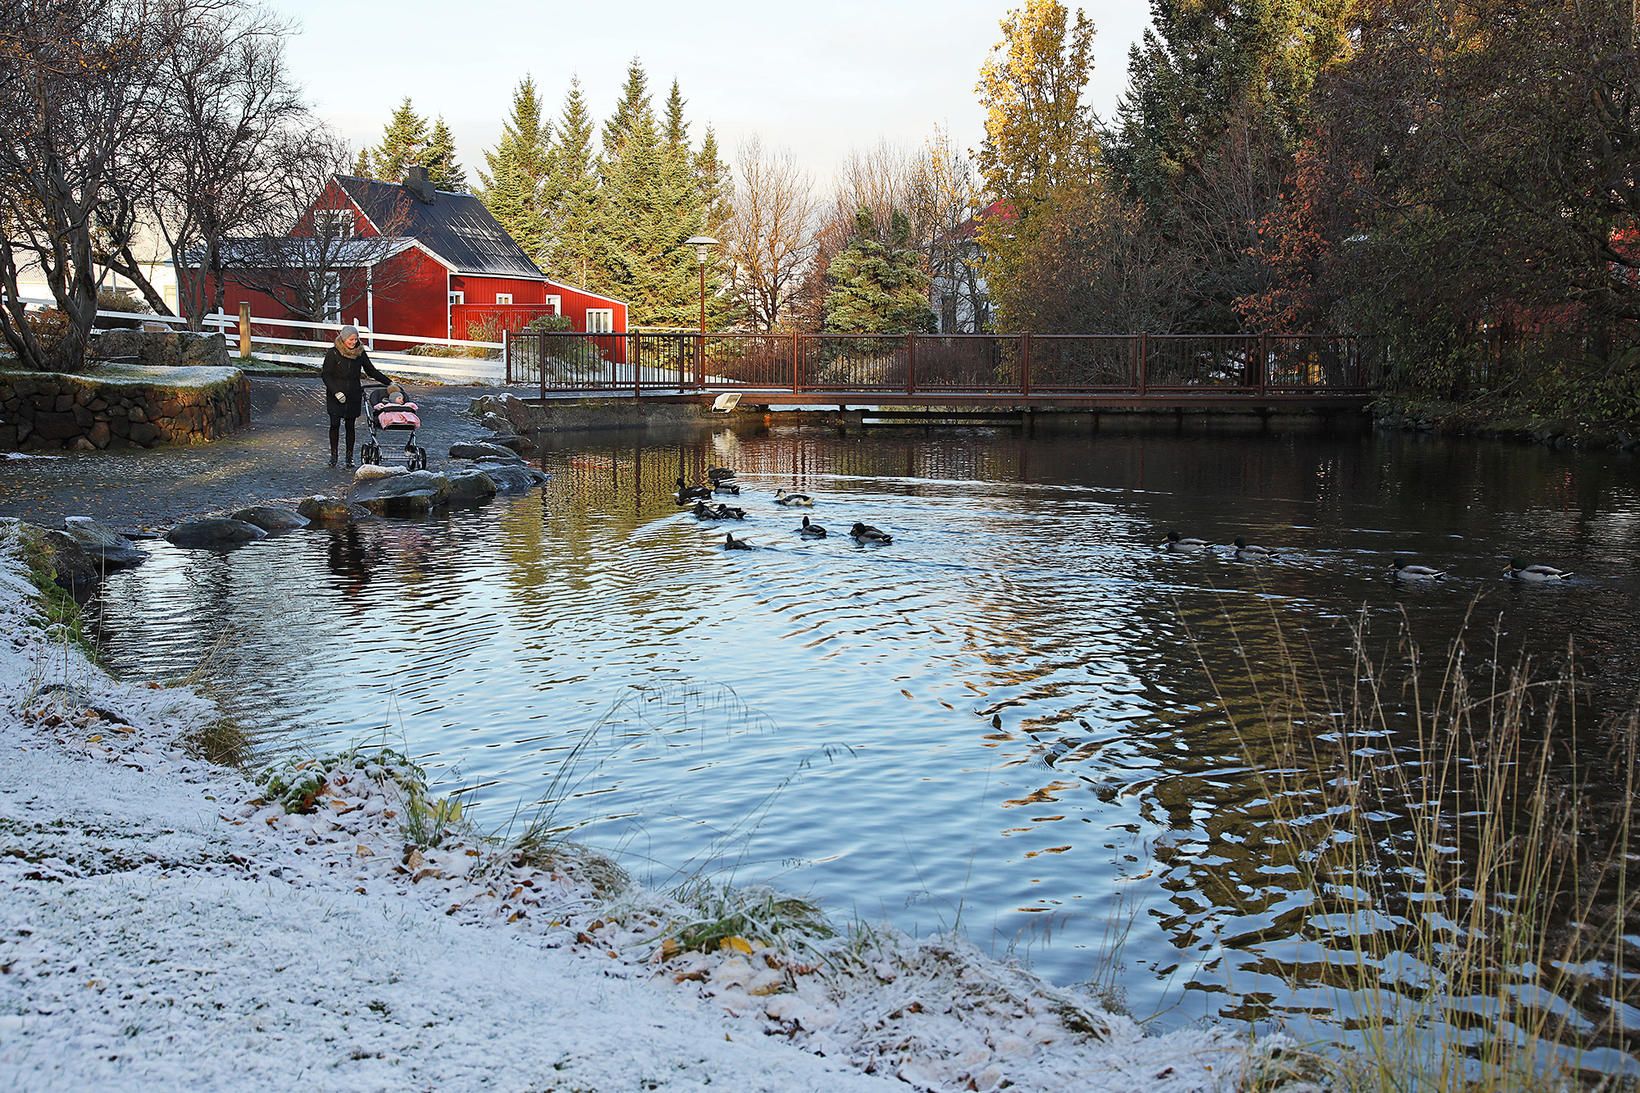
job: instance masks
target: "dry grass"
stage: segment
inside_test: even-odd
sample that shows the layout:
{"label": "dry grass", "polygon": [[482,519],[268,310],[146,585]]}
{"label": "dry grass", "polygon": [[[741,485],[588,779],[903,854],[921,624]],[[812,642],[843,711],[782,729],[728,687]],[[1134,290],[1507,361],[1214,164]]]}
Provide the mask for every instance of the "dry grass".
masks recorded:
{"label": "dry grass", "polygon": [[1629,871],[1640,726],[1640,711],[1598,727],[1583,724],[1587,703],[1568,656],[1560,669],[1540,672],[1527,662],[1508,667],[1496,634],[1478,661],[1460,640],[1442,663],[1424,664],[1404,619],[1395,646],[1374,659],[1362,624],[1355,627],[1353,681],[1340,691],[1324,686],[1316,657],[1287,645],[1279,685],[1246,663],[1258,713],[1233,724],[1249,754],[1272,756],[1257,776],[1268,813],[1271,866],[1291,870],[1290,887],[1307,901],[1297,931],[1321,956],[1303,971],[1307,987],[1330,986],[1351,1050],[1324,1054],[1327,1087],[1350,1090],[1549,1090],[1604,1083],[1615,1062],[1636,1047],[1624,1015],[1640,1003],[1623,932],[1637,906]]}

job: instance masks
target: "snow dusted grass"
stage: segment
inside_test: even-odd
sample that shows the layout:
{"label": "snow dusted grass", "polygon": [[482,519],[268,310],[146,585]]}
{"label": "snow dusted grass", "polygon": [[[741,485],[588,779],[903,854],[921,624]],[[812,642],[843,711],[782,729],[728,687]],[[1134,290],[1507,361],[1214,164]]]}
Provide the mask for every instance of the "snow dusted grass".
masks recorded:
{"label": "snow dusted grass", "polygon": [[1103,1012],[1086,992],[1053,987],[954,938],[917,939],[861,927],[835,937],[816,907],[767,891],[696,883],[671,896],[635,887],[604,857],[534,830],[506,843],[481,837],[449,799],[432,800],[413,762],[379,749],[275,765],[256,782],[198,757],[188,746],[222,714],[193,689],[114,680],[44,620],[22,562],[16,524],[0,524],[0,1088],[126,1088],[519,1088],[952,1089],[1207,1090],[1236,1088],[1250,1056],[1244,1042],[1227,1031],[1195,1030],[1148,1038],[1131,1019]]}

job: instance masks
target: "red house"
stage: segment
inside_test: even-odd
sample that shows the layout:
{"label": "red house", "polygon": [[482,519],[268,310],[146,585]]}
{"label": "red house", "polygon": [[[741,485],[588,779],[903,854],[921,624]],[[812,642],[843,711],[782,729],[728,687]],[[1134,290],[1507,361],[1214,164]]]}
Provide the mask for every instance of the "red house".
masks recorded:
{"label": "red house", "polygon": [[475,195],[433,189],[423,167],[412,167],[403,185],[336,175],[286,237],[229,240],[224,252],[224,309],[231,313],[246,301],[257,318],[296,319],[313,310],[310,302],[322,294],[325,321],[346,321],[379,332],[375,343],[383,349],[412,344],[423,337],[493,341],[543,315],[565,315],[577,332],[626,332],[627,303],[546,278]]}

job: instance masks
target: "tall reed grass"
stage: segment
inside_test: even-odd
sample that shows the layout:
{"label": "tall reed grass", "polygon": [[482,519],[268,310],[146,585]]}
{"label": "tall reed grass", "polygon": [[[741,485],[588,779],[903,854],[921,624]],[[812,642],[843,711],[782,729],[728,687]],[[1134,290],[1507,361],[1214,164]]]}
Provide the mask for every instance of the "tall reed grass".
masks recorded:
{"label": "tall reed grass", "polygon": [[1571,655],[1542,667],[1505,651],[1496,630],[1478,656],[1459,638],[1441,661],[1425,662],[1403,616],[1395,637],[1375,656],[1365,621],[1353,626],[1353,680],[1330,687],[1313,651],[1281,641],[1280,671],[1244,662],[1255,700],[1231,721],[1248,754],[1268,757],[1259,779],[1272,871],[1284,871],[1302,909],[1295,930],[1318,957],[1293,973],[1295,990],[1330,989],[1348,1050],[1315,1054],[1302,1068],[1330,1088],[1350,1090],[1554,1090],[1579,1087],[1632,1088],[1640,1036],[1640,986],[1631,967],[1637,894],[1631,877],[1640,708],[1590,724],[1592,701]]}

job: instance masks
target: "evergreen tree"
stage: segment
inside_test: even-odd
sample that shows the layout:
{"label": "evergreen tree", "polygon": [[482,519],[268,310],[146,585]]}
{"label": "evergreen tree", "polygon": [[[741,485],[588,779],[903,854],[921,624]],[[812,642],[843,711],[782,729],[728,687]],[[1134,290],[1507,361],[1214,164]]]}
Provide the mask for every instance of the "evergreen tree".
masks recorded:
{"label": "evergreen tree", "polygon": [[385,127],[382,141],[369,155],[370,177],[383,182],[400,183],[404,180],[408,166],[425,164],[430,135],[427,120],[415,111],[411,99],[407,96],[394,111]]}
{"label": "evergreen tree", "polygon": [[679,83],[675,78],[671,85],[666,107],[664,130],[664,139],[668,148],[674,155],[688,155],[688,126],[684,116],[685,101],[682,96]]}
{"label": "evergreen tree", "polygon": [[465,170],[456,159],[453,136],[441,115],[434,121],[421,164],[427,168],[430,182],[436,189],[459,192],[466,191]]}
{"label": "evergreen tree", "polygon": [[353,173],[356,177],[367,178],[374,177],[369,149],[360,149],[356,155],[353,167]]}
{"label": "evergreen tree", "polygon": [[727,243],[731,235],[730,224],[733,214],[734,179],[729,165],[723,162],[713,129],[709,125],[704,134],[701,147],[694,159],[694,171],[699,189],[705,234],[723,241],[725,245],[717,249],[708,267],[708,290],[707,313],[709,329],[720,329],[743,321],[744,316],[736,313],[731,302],[720,290],[731,280],[732,269]]}
{"label": "evergreen tree", "polygon": [[578,77],[572,76],[556,131],[556,138],[549,147],[543,201],[547,247],[543,269],[549,276],[598,291],[608,288],[608,280],[598,262],[599,217],[598,166],[593,149],[594,127]]}
{"label": "evergreen tree", "polygon": [[605,160],[613,159],[622,143],[636,128],[641,118],[648,117],[650,126],[655,124],[648,91],[648,79],[640,60],[635,57],[629,64],[626,81],[623,86],[620,100],[610,118],[606,121],[602,131],[603,153]]}
{"label": "evergreen tree", "polygon": [[480,197],[492,214],[538,265],[545,267],[551,239],[548,200],[551,166],[550,139],[552,122],[543,120],[534,80],[528,77],[521,81],[513,94],[511,114],[496,149],[484,153],[489,172],[479,171]]}
{"label": "evergreen tree", "polygon": [[848,245],[833,258],[827,271],[825,330],[840,333],[898,334],[933,331],[935,322],[928,305],[929,279],[921,269],[918,255],[910,245],[910,222],[898,209],[891,211],[888,243],[877,240],[877,225],[871,210],[863,207],[856,215],[855,233]]}

